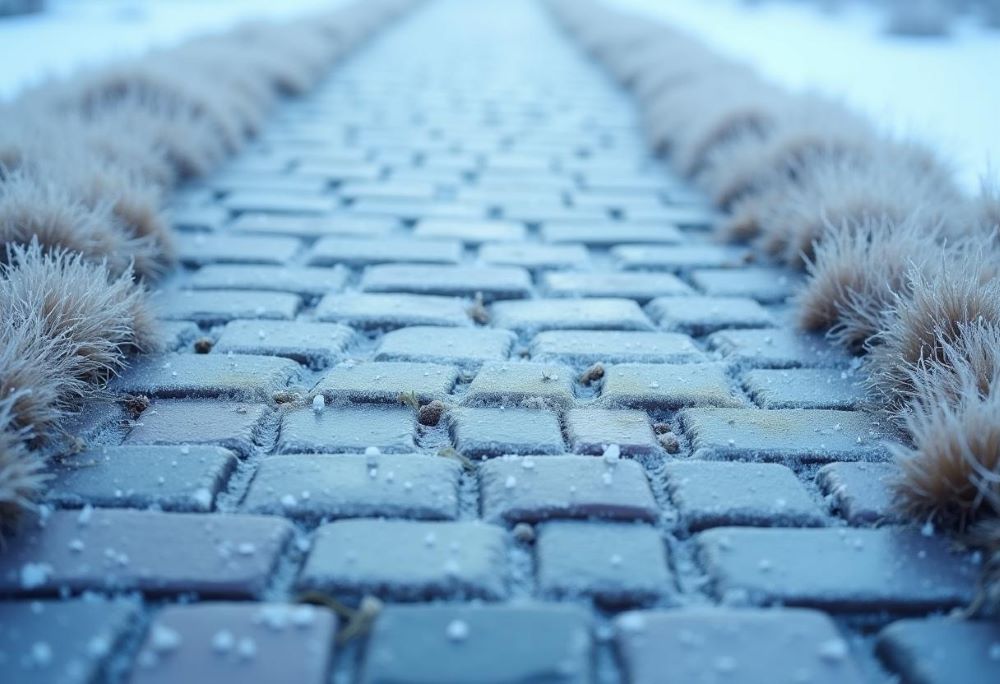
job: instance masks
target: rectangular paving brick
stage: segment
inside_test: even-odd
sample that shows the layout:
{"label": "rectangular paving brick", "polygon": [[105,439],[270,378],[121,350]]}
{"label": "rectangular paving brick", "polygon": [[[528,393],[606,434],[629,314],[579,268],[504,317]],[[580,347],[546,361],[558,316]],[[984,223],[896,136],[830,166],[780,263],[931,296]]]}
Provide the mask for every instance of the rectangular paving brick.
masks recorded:
{"label": "rectangular paving brick", "polygon": [[[340,291],[344,288],[349,272],[343,268],[315,268],[294,266],[244,265],[212,264],[201,268],[193,274],[187,286],[196,290],[244,290],[285,292],[314,297]],[[203,294],[194,296],[204,298]]]}
{"label": "rectangular paving brick", "polygon": [[273,392],[286,386],[300,374],[300,366],[292,360],[274,357],[230,354],[221,355],[165,354],[138,357],[133,364],[110,382],[108,388],[118,394],[144,394],[152,397],[173,398],[233,397],[242,398],[269,398]]}
{"label": "rectangular paving brick", "polygon": [[643,605],[659,600],[673,591],[673,584],[667,565],[666,546],[655,527],[637,524],[581,521],[550,521],[540,525],[536,545],[538,586],[544,595],[556,599],[592,598],[604,605],[616,607]]}
{"label": "rectangular paving brick", "polygon": [[76,454],[59,462],[53,469],[53,478],[48,485],[47,500],[62,506],[77,506],[90,505],[99,507],[132,508],[156,507],[166,511],[210,511],[216,496],[223,487],[236,466],[235,454],[223,448],[208,446],[128,446],[100,447]]}
{"label": "rectangular paving brick", "polygon": [[617,446],[623,455],[651,454],[657,452],[656,439],[651,427],[648,415],[644,411],[580,408],[567,411],[565,419],[567,436],[574,453],[602,455],[610,444]]}
{"label": "rectangular paving brick", "polygon": [[639,331],[652,330],[652,323],[633,300],[617,298],[563,299],[554,298],[509,302],[499,302],[491,306],[491,326],[531,333],[552,330],[582,329],[587,330],[628,330]]}
{"label": "rectangular paving brick", "polygon": [[488,362],[483,365],[469,386],[462,400],[464,405],[487,406],[516,406],[542,402],[546,406],[566,408],[574,402],[573,383],[573,372],[567,367],[560,364],[548,364],[510,361],[506,362]]}
{"label": "rectangular paving brick", "polygon": [[723,330],[710,335],[707,340],[709,348],[718,351],[729,361],[746,367],[782,369],[786,368],[847,366],[851,359],[846,354],[833,348],[821,335],[803,334],[790,329],[763,328],[765,329]]}
{"label": "rectangular paving brick", "polygon": [[373,264],[392,263],[458,264],[462,257],[462,243],[455,240],[421,240],[404,238],[387,239],[381,236],[376,238],[326,237],[318,241],[311,250],[306,262],[312,266],[327,267],[337,265],[360,267]]}
{"label": "rectangular paving brick", "polygon": [[951,552],[949,541],[940,537],[927,537],[911,530],[895,528],[866,529],[777,529],[723,527],[700,533],[696,538],[701,561],[712,581],[712,592],[717,599],[729,600],[738,597],[756,604],[777,604],[820,608],[832,612],[921,612],[946,609],[967,604],[972,598],[977,569],[968,556]]}
{"label": "rectangular paving brick", "polygon": [[813,684],[860,684],[868,680],[852,656],[847,642],[833,621],[818,611],[789,608],[776,608],[767,610],[702,608],[698,607],[670,611],[628,612],[615,619],[615,644],[629,682],[636,684],[655,684],[666,681],[663,676],[666,671],[678,682],[700,682],[747,684],[796,680]]}
{"label": "rectangular paving brick", "polygon": [[743,403],[731,388],[725,365],[706,363],[702,364],[617,364],[608,366],[605,370],[600,397],[601,406],[613,408],[673,409],[692,406],[737,407]]}
{"label": "rectangular paving brick", "polygon": [[30,527],[11,540],[0,560],[0,594],[49,595],[66,590],[72,592],[137,590],[150,596],[194,592],[206,597],[253,598],[259,596],[267,585],[278,558],[293,534],[290,523],[276,518],[236,515],[205,516],[200,514],[106,509],[85,509],[81,511],[56,511],[47,518],[44,527]]}
{"label": "rectangular paving brick", "polygon": [[628,243],[675,244],[683,243],[685,239],[682,233],[675,227],[666,223],[629,223],[608,220],[604,221],[551,221],[544,223],[541,229],[541,237],[546,242],[554,243],[577,242],[596,247],[605,247]]}
{"label": "rectangular paving brick", "polygon": [[883,460],[888,452],[882,442],[887,436],[885,427],[869,414],[847,411],[786,409],[772,410],[710,408],[683,409],[679,415],[683,428],[690,438],[695,457],[705,459],[759,460],[782,460],[812,462],[823,462],[839,460]]}
{"label": "rectangular paving brick", "polygon": [[285,357],[314,368],[327,366],[340,358],[355,335],[353,330],[346,326],[331,323],[256,321],[241,320],[227,323],[212,348],[212,353],[273,356]]}
{"label": "rectangular paving brick", "polygon": [[211,232],[216,230],[225,223],[229,215],[228,209],[213,205],[207,206],[179,206],[169,210],[168,219],[172,227],[178,231],[193,232]]}
{"label": "rectangular paving brick", "polygon": [[418,220],[441,219],[447,220],[480,221],[490,217],[490,212],[488,207],[481,203],[475,202],[463,202],[451,200],[443,200],[424,204],[420,209]]}
{"label": "rectangular paving brick", "polygon": [[283,415],[278,444],[278,453],[294,453],[301,452],[314,453],[363,452],[372,447],[386,453],[409,453],[415,450],[414,435],[417,420],[410,408],[369,405],[356,407],[330,406],[318,413],[311,407],[293,409]]}
{"label": "rectangular paving brick", "polygon": [[407,361],[452,364],[468,367],[477,367],[486,361],[502,361],[508,358],[515,337],[510,331],[475,328],[446,328],[427,326],[415,326],[387,332],[381,339],[374,357],[376,361]]}
{"label": "rectangular paving brick", "polygon": [[725,463],[701,461],[667,462],[664,467],[667,490],[684,526],[693,531],[719,526],[762,526],[787,527],[821,526],[826,523],[825,517],[793,472],[785,466],[766,463]]}
{"label": "rectangular paving brick", "polygon": [[440,240],[457,240],[465,244],[474,246],[491,241],[519,241],[525,238],[526,231],[523,224],[510,221],[488,220],[473,221],[467,220],[427,219],[418,222],[414,229],[414,236],[418,238]]}
{"label": "rectangular paving brick", "polygon": [[363,198],[354,200],[346,209],[347,215],[358,218],[389,220],[407,222],[414,222],[425,216],[428,208],[437,204],[434,200],[383,197],[385,198]]}
{"label": "rectangular paving brick", "polygon": [[125,440],[127,445],[189,445],[191,451],[196,444],[220,446],[245,457],[254,450],[269,412],[267,404],[248,404],[236,402],[197,399],[199,400],[156,400],[138,419]]}
{"label": "rectangular paving brick", "polygon": [[139,606],[131,600],[86,600],[32,601],[0,601],[0,664],[5,684],[37,684],[41,682],[63,682],[71,684],[99,681],[130,627],[138,620]]}
{"label": "rectangular paving brick", "polygon": [[372,182],[364,181],[352,181],[342,184],[338,189],[338,194],[342,197],[356,200],[365,199],[388,199],[413,200],[432,199],[437,195],[433,184],[424,182],[403,182],[390,180]]}
{"label": "rectangular paving brick", "polygon": [[646,308],[649,314],[663,329],[681,332],[696,336],[706,335],[723,329],[758,328],[771,326],[775,322],[770,313],[754,300],[747,298],[733,298],[690,296],[670,296],[653,299]]}
{"label": "rectangular paving brick", "polygon": [[612,297],[634,299],[640,304],[661,296],[693,294],[691,288],[674,275],[667,273],[642,273],[616,272],[596,273],[585,271],[569,271],[543,274],[542,286],[548,296],[557,297]]}
{"label": "rectangular paving brick", "polygon": [[563,244],[555,245],[513,242],[515,243],[493,243],[483,244],[479,249],[478,256],[482,262],[493,265],[517,266],[532,269],[582,268],[587,264],[589,257],[587,249],[581,244]]}
{"label": "rectangular paving brick", "polygon": [[919,620],[913,619],[899,620],[882,629],[876,638],[875,651],[886,667],[905,684],[946,684],[950,682],[964,682],[993,681],[1000,672],[1000,625],[994,620],[974,620],[945,616]]}
{"label": "rectangular paving brick", "polygon": [[232,212],[247,212],[304,215],[320,215],[328,213],[335,209],[337,203],[330,197],[305,195],[300,193],[282,192],[278,191],[264,192],[258,190],[233,192],[223,199],[224,206]]}
{"label": "rectangular paving brick", "polygon": [[592,681],[592,640],[589,614],[579,606],[539,603],[527,603],[512,605],[456,604],[443,603],[416,606],[390,605],[382,611],[375,622],[364,657],[360,681],[364,684],[387,684],[406,681],[432,682],[436,684],[463,684],[483,680],[485,673],[489,673],[489,681],[514,683],[547,682],[562,684],[585,684]]}
{"label": "rectangular paving brick", "polygon": [[849,410],[859,407],[864,400],[865,392],[858,379],[836,369],[759,369],[748,371],[743,377],[743,385],[755,403],[762,408],[842,409]]}
{"label": "rectangular paving brick", "polygon": [[628,192],[621,192],[613,190],[584,188],[571,193],[570,201],[573,206],[584,207],[599,207],[619,213],[629,206],[647,208],[658,208],[664,206],[662,195],[658,190],[640,191],[633,189]]}
{"label": "rectangular paving brick", "polygon": [[676,246],[641,245],[626,245],[611,248],[611,254],[617,267],[622,270],[666,270],[676,272],[705,268],[736,268],[745,264],[749,252],[743,249],[711,245]]}
{"label": "rectangular paving brick", "polygon": [[468,458],[496,457],[505,454],[562,454],[565,450],[557,415],[549,411],[513,408],[459,408],[449,411],[449,430],[457,450]]}
{"label": "rectangular paving brick", "polygon": [[338,322],[365,329],[380,328],[394,328],[423,325],[436,326],[471,326],[472,322],[467,310],[469,305],[460,298],[401,294],[351,294],[328,295],[321,300],[315,311],[315,318],[320,321]]}
{"label": "rectangular paving brick", "polygon": [[203,183],[214,190],[228,193],[263,194],[277,193],[299,197],[313,197],[324,194],[329,187],[329,183],[321,177],[303,174],[293,175],[285,172],[247,171],[224,171],[204,179]]}
{"label": "rectangular paving brick", "polygon": [[412,393],[422,402],[444,399],[451,391],[459,375],[456,367],[437,364],[405,362],[367,362],[363,363],[343,363],[329,370],[312,391],[322,393],[328,401],[335,403],[355,402],[400,403],[401,395]]}
{"label": "rectangular paving brick", "polygon": [[514,199],[506,200],[501,199],[496,204],[500,213],[505,219],[525,222],[532,225],[543,225],[548,222],[555,221],[569,221],[574,222],[601,221],[609,219],[607,212],[599,209],[573,208],[565,205],[562,200],[538,201],[518,201]]}
{"label": "rectangular paving brick", "polygon": [[206,325],[215,325],[238,319],[256,319],[291,320],[300,308],[301,300],[296,294],[255,290],[214,290],[181,290],[171,292],[154,300],[154,310],[158,317],[165,320],[187,320]]}
{"label": "rectangular paving brick", "polygon": [[309,605],[294,605],[279,603],[246,603],[208,602],[196,604],[167,606],[155,616],[137,655],[137,661],[131,672],[128,684],[164,684],[183,681],[242,682],[246,684],[263,684],[283,680],[312,684],[327,682],[333,656],[333,646],[337,623],[336,615],[328,609]]}
{"label": "rectangular paving brick", "polygon": [[297,254],[301,247],[300,240],[288,237],[229,235],[206,235],[198,233],[180,240],[177,248],[178,260],[183,264],[189,266],[197,266],[215,263],[285,265]]}
{"label": "rectangular paving brick", "polygon": [[830,499],[833,509],[853,525],[903,522],[903,516],[893,506],[892,482],[901,476],[901,470],[898,465],[891,463],[848,462],[828,464],[817,472],[816,480],[824,494]]}
{"label": "rectangular paving brick", "polygon": [[730,297],[749,297],[763,304],[772,304],[784,302],[801,286],[801,277],[791,272],[781,269],[766,267],[744,267],[737,270],[731,269],[703,269],[692,272],[691,279],[694,285],[706,295]]}
{"label": "rectangular paving brick", "polygon": [[345,235],[365,237],[375,237],[384,236],[399,229],[400,223],[393,219],[355,216],[343,213],[333,213],[320,216],[304,216],[244,213],[234,219],[227,227],[234,233],[250,235],[254,234],[278,236],[287,236],[314,239],[334,235]]}
{"label": "rectangular paving brick", "polygon": [[453,519],[458,516],[458,489],[461,467],[455,460],[412,454],[351,455],[347,454],[287,454],[267,457],[261,461],[241,506],[242,510],[251,513],[278,515],[309,521],[350,517],[380,517],[436,520]]}
{"label": "rectangular paving brick", "polygon": [[332,181],[376,181],[382,176],[383,172],[382,166],[374,163],[352,162],[324,162],[320,160],[311,160],[300,163],[296,168],[296,173],[313,174],[322,176]]}
{"label": "rectangular paving brick", "polygon": [[531,359],[539,361],[562,361],[576,365],[588,365],[599,362],[604,363],[684,363],[704,360],[704,355],[694,344],[689,336],[678,333],[608,331],[575,331],[546,331],[535,336],[530,347]]}
{"label": "rectangular paving brick", "polygon": [[317,530],[312,549],[297,583],[302,590],[320,590],[341,596],[358,597],[371,594],[393,600],[411,601],[450,597],[497,600],[507,595],[505,537],[503,528],[478,522],[432,522],[374,519],[339,521],[322,526]]}
{"label": "rectangular paving brick", "polygon": [[383,264],[366,268],[362,276],[360,287],[364,292],[396,292],[431,295],[472,297],[479,293],[487,300],[524,298],[530,294],[531,280],[527,271],[519,267],[501,266],[456,266]]}
{"label": "rectangular paving brick", "polygon": [[[578,178],[582,187],[592,191],[625,193],[630,192],[638,192],[644,194],[661,191],[669,181],[668,177],[658,171],[650,173],[642,172],[630,167],[626,168],[617,168],[603,171],[590,165],[580,165],[581,160],[574,160],[571,167]],[[601,161],[592,157],[588,161],[592,164]]]}
{"label": "rectangular paving brick", "polygon": [[632,207],[624,209],[622,219],[626,221],[653,222],[660,222],[674,225],[684,231],[709,231],[720,222],[719,213],[707,206],[698,204],[689,206],[675,205],[658,208]]}
{"label": "rectangular paving brick", "polygon": [[560,518],[592,518],[655,521],[659,513],[645,474],[638,462],[624,459],[610,463],[590,456],[515,456],[492,459],[479,469],[483,518],[489,521],[530,522]]}

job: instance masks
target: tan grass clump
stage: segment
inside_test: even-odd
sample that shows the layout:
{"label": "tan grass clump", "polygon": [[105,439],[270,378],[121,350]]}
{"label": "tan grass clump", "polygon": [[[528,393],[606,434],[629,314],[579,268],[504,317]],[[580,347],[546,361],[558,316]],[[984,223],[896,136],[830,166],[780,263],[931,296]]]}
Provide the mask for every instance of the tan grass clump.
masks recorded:
{"label": "tan grass clump", "polygon": [[27,248],[9,246],[8,266],[0,266],[0,316],[12,330],[29,329],[42,338],[55,341],[63,351],[58,357],[67,359],[66,373],[89,383],[104,380],[124,366],[124,354],[155,349],[157,337],[156,330],[148,327],[152,318],[145,310],[145,290],[134,282],[131,270],[116,276],[103,265],[86,261],[82,255],[58,250],[46,254],[36,242]]}
{"label": "tan grass clump", "polygon": [[848,156],[820,157],[794,167],[790,174],[778,179],[734,205],[732,215],[723,229],[728,235],[759,236],[759,245],[766,252],[786,264],[801,267],[814,256],[816,248],[827,233],[827,226],[852,226],[868,221],[885,221],[901,224],[914,219],[947,235],[959,232],[954,219],[961,214],[961,196],[945,172],[927,161],[918,147],[884,144],[862,157]]}
{"label": "tan grass clump", "polygon": [[966,252],[961,259],[945,259],[934,264],[934,269],[912,270],[907,274],[906,294],[899,295],[884,319],[882,330],[873,338],[867,362],[871,372],[870,384],[875,391],[881,394],[889,405],[898,407],[923,390],[914,381],[922,377],[917,371],[928,364],[948,365],[953,359],[946,351],[961,346],[962,333],[968,325],[1000,326],[1000,279],[996,275],[996,252],[987,252],[970,259]]}
{"label": "tan grass clump", "polygon": [[913,441],[913,447],[895,447],[902,474],[895,487],[899,507],[913,519],[931,519],[945,526],[961,529],[978,520],[1000,516],[1000,363],[1000,325],[962,326],[961,334],[955,344],[942,344],[943,363],[922,364],[912,371],[914,392],[905,414],[905,422]]}
{"label": "tan grass clump", "polygon": [[6,532],[9,532],[21,511],[32,508],[35,499],[42,489],[48,477],[44,472],[44,461],[29,452],[27,446],[30,436],[28,431],[15,425],[13,419],[13,404],[16,396],[0,397],[0,542]]}
{"label": "tan grass clump", "polygon": [[868,342],[883,329],[886,314],[909,292],[914,283],[910,272],[921,270],[936,248],[933,225],[929,228],[913,217],[900,223],[885,217],[864,219],[852,224],[828,225],[822,248],[807,265],[808,278],[797,299],[798,326],[809,331],[829,330],[831,335],[839,344],[854,352],[861,352]]}
{"label": "tan grass clump", "polygon": [[[34,241],[47,251],[66,250],[80,254],[94,262],[110,257],[114,260],[109,266],[118,273],[128,268],[128,238],[117,229],[110,205],[90,207],[64,187],[19,171],[0,184],[0,241],[5,245],[27,245]],[[10,255],[0,251],[0,263]]]}
{"label": "tan grass clump", "polygon": [[815,159],[863,156],[877,144],[877,134],[867,121],[834,102],[816,97],[803,97],[793,100],[764,135],[739,137],[730,145],[719,146],[707,158],[704,171],[698,179],[720,207],[729,208],[736,201],[781,179],[793,178],[796,171]]}

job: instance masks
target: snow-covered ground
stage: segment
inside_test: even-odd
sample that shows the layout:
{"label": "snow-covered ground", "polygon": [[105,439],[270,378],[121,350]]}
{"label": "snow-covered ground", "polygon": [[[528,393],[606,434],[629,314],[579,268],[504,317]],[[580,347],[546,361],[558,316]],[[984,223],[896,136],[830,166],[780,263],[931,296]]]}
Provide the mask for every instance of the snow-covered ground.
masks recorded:
{"label": "snow-covered ground", "polygon": [[195,35],[222,31],[244,20],[289,17],[312,10],[334,8],[347,0],[49,0],[49,10],[42,14],[0,19],[0,101],[8,99],[27,86],[49,77],[66,75],[83,66],[102,63],[121,57],[139,54],[153,47],[169,46]]}
{"label": "snow-covered ground", "polygon": [[738,0],[606,0],[616,5],[660,18],[699,37],[717,50],[754,65],[763,75],[790,88],[811,90],[837,96],[895,131],[910,134],[935,146],[954,163],[964,183],[971,189],[978,188],[979,177],[1000,165],[1000,30],[988,28],[970,18],[957,20],[949,38],[906,38],[884,34],[885,10],[847,2],[836,13],[823,13],[817,3],[767,2],[750,6]]}

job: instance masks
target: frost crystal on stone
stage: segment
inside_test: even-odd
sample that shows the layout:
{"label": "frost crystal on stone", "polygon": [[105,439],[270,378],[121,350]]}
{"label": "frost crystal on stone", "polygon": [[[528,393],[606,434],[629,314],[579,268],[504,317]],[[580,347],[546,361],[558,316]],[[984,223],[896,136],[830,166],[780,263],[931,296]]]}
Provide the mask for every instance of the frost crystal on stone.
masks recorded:
{"label": "frost crystal on stone", "polygon": [[181,642],[180,634],[176,631],[164,625],[158,624],[152,628],[150,642],[151,648],[158,653],[165,653],[174,651],[180,646]]}
{"label": "frost crystal on stone", "polygon": [[235,636],[228,630],[221,630],[213,636],[212,643],[212,647],[215,652],[222,654],[229,653],[233,648],[235,644]]}
{"label": "frost crystal on stone", "polygon": [[257,647],[255,641],[249,637],[245,637],[240,639],[237,646],[237,652],[240,658],[247,660],[253,659],[257,652]]}
{"label": "frost crystal on stone", "polygon": [[454,642],[461,642],[467,640],[469,633],[469,628],[467,623],[461,620],[457,619],[451,621],[446,628],[446,632],[448,639]]}
{"label": "frost crystal on stone", "polygon": [[212,502],[212,493],[206,488],[198,488],[192,495],[192,500],[200,507],[206,509],[210,507]]}
{"label": "frost crystal on stone", "polygon": [[53,656],[51,647],[45,642],[37,642],[32,645],[31,652],[31,658],[35,666],[44,667],[50,664]]}
{"label": "frost crystal on stone", "polygon": [[22,588],[28,590],[37,588],[44,585],[47,581],[53,570],[52,566],[46,563],[29,563],[22,566],[20,574],[20,582]]}
{"label": "frost crystal on stone", "polygon": [[848,648],[846,643],[840,639],[832,639],[825,642],[820,645],[819,653],[822,658],[829,661],[836,662],[844,660],[848,654]]}

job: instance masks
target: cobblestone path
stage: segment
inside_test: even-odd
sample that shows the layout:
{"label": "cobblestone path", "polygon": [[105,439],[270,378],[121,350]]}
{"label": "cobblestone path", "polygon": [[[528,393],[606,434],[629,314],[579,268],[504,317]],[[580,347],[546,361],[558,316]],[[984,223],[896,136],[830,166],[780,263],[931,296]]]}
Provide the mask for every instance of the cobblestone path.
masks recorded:
{"label": "cobblestone path", "polygon": [[[709,240],[710,210],[646,155],[630,103],[560,34],[540,6],[522,1],[443,2],[427,4],[367,46],[311,97],[286,105],[252,149],[223,171],[178,196],[174,213],[185,266],[157,300],[174,352],[141,360],[110,388],[125,400],[91,406],[75,428],[88,450],[65,460],[40,523],[0,553],[0,680],[21,681],[252,682],[823,682],[884,681],[890,672],[943,666],[928,645],[987,648],[930,615],[971,601],[976,569],[938,537],[894,526],[883,479],[891,470],[882,441],[888,432],[864,410],[849,360],[791,331],[786,300],[797,278]],[[303,597],[350,608],[336,613],[294,602]],[[373,596],[385,604],[372,622]]]}

